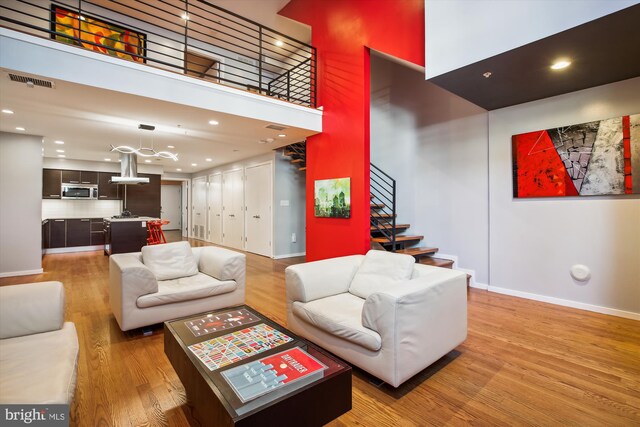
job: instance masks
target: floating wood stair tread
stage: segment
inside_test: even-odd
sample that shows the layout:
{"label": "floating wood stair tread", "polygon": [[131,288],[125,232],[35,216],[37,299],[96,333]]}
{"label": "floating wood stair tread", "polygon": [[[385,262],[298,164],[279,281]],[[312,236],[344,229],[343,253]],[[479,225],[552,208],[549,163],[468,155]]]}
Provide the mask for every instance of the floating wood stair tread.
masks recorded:
{"label": "floating wood stair tread", "polygon": [[297,159],[293,159],[289,162],[294,163],[300,163],[305,161],[304,159],[298,158]]}
{"label": "floating wood stair tread", "polygon": [[415,257],[427,256],[436,253],[438,250],[438,248],[420,247],[416,247],[418,248],[410,248],[398,250],[397,249],[396,253],[411,255]]}
{"label": "floating wood stair tread", "polygon": [[447,268],[451,269],[454,263],[454,261],[446,259],[437,258],[429,256],[427,256],[420,259],[419,263],[433,266]]}
{"label": "floating wood stair tread", "polygon": [[[375,226],[371,226],[371,232],[379,232],[379,229],[388,230],[394,229],[393,228],[391,224],[381,224],[377,227]],[[407,230],[410,226],[410,224],[396,224],[395,229],[398,231]]]}
{"label": "floating wood stair tread", "polygon": [[300,154],[294,151],[285,151],[284,154],[286,156],[293,156],[298,154]]}
{"label": "floating wood stair tread", "polygon": [[[413,235],[396,235],[396,243],[411,241],[418,240],[422,240],[425,236]],[[379,243],[385,244],[389,244],[392,242],[386,237],[374,237],[370,240]]]}
{"label": "floating wood stair tread", "polygon": [[300,171],[305,171],[307,169],[306,166],[304,167],[299,168]]}
{"label": "floating wood stair tread", "polygon": [[396,215],[385,213],[373,213],[371,216],[371,218],[376,219],[391,218]]}
{"label": "floating wood stair tread", "polygon": [[380,203],[371,203],[370,206],[371,209],[381,209],[385,207],[387,205]]}

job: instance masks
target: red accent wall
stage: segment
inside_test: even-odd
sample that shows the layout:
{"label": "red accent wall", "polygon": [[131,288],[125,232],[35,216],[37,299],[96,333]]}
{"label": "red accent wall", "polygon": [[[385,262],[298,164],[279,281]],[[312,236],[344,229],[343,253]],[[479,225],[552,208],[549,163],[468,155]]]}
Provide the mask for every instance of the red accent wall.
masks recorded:
{"label": "red accent wall", "polygon": [[[307,162],[306,249],[308,261],[366,252],[370,246],[369,203],[369,156],[370,48],[424,67],[424,0],[292,0],[279,14],[312,26],[312,45],[317,48],[318,68],[317,105],[324,108],[322,133],[307,139]],[[351,177],[351,219],[315,218],[313,206],[314,183],[316,179]]]}

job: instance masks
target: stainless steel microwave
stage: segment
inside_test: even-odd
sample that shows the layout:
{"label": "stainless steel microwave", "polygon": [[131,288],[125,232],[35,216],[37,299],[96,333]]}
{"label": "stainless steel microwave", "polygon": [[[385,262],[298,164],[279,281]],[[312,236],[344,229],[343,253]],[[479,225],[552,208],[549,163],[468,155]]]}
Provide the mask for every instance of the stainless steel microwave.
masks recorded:
{"label": "stainless steel microwave", "polygon": [[61,199],[98,199],[98,185],[83,185],[63,183],[62,186]]}

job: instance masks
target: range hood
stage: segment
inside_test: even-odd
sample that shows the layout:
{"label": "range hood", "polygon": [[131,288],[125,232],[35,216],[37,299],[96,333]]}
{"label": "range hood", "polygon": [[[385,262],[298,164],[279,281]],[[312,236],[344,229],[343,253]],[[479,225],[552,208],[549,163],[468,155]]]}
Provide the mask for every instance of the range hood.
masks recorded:
{"label": "range hood", "polygon": [[149,178],[139,177],[137,175],[137,155],[133,153],[120,153],[121,169],[121,176],[112,176],[110,182],[122,185],[132,185],[149,183]]}

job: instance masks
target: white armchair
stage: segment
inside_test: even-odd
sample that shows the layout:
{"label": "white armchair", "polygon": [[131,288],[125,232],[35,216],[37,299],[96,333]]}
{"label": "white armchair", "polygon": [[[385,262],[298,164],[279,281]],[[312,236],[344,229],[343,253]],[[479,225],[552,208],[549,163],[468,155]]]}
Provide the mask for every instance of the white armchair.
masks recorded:
{"label": "white armchair", "polygon": [[71,404],[75,391],[78,365],[79,345],[74,323],[64,321],[64,288],[61,282],[43,282],[0,287],[0,404]]}
{"label": "white armchair", "polygon": [[467,321],[466,274],[457,271],[414,263],[413,257],[382,251],[370,251],[366,256],[358,255],[330,259],[291,266],[286,269],[287,315],[289,329],[337,355],[395,387],[401,384],[452,350],[467,338]]}
{"label": "white armchair", "polygon": [[143,247],[141,253],[116,254],[110,257],[110,302],[113,313],[120,327],[124,331],[210,310],[244,304],[245,291],[246,255],[226,249],[212,246],[191,248],[186,241]]}

